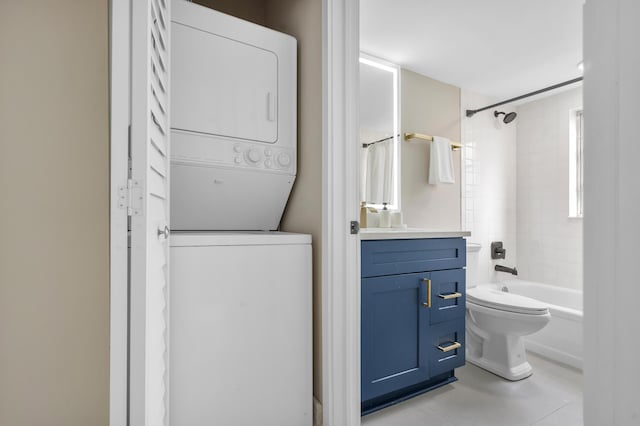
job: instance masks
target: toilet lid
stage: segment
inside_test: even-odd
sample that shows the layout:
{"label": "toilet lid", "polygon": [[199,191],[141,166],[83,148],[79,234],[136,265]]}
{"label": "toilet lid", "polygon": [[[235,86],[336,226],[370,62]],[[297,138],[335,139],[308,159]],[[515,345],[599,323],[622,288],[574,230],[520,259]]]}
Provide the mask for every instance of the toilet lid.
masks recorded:
{"label": "toilet lid", "polygon": [[485,287],[475,287],[467,290],[466,296],[468,301],[478,305],[494,309],[517,313],[537,315],[545,315],[548,311],[548,306],[544,303],[534,299],[527,297],[497,290]]}

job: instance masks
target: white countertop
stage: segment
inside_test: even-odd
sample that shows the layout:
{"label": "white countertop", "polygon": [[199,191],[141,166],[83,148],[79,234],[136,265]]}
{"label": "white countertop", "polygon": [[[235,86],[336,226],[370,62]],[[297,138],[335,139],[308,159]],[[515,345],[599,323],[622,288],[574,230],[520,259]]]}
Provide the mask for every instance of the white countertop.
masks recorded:
{"label": "white countertop", "polygon": [[361,240],[403,239],[436,238],[452,238],[467,237],[471,235],[471,231],[454,231],[427,229],[415,228],[361,228],[359,236]]}

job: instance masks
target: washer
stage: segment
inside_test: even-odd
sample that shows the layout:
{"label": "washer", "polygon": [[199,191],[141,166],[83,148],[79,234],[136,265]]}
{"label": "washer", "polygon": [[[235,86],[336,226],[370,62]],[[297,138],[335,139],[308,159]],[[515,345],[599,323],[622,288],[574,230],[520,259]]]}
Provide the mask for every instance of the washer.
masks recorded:
{"label": "washer", "polygon": [[170,425],[202,426],[219,425],[310,426],[312,422],[312,330],[311,235],[273,232],[172,232],[170,239],[170,381]]}

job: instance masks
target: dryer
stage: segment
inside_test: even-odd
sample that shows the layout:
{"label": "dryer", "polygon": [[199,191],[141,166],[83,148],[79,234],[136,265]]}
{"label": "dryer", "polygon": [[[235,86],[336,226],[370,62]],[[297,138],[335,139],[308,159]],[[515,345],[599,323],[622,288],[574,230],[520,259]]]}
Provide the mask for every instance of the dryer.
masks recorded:
{"label": "dryer", "polygon": [[173,230],[273,230],[277,229],[296,176],[296,56],[297,43],[294,37],[185,1],[174,1],[171,26],[171,226]]}

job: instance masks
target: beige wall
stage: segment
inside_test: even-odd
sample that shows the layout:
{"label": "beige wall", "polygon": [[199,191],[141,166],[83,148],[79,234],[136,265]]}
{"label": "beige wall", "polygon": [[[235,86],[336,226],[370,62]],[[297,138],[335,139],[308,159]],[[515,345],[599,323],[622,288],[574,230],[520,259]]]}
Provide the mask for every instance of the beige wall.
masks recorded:
{"label": "beige wall", "polygon": [[56,2],[4,0],[0,2],[0,198],[0,400],[0,425],[94,426],[108,425],[109,331],[109,154],[108,111],[108,2],[103,0],[60,0]]}
{"label": "beige wall", "polygon": [[298,41],[298,172],[296,181],[281,224],[283,231],[313,234],[313,286],[314,308],[313,316],[314,328],[314,394],[318,399],[322,400],[322,346],[321,289],[322,205],[322,0],[267,0],[267,22],[270,27],[296,37]]}
{"label": "beige wall", "polygon": [[[453,155],[456,180],[455,184],[428,185],[428,178],[430,146],[428,142],[420,142],[413,140],[409,142],[402,142],[401,152],[401,204],[404,222],[410,227],[460,230],[461,183],[460,178],[460,151],[454,151]],[[460,89],[414,72],[403,69],[400,77],[401,93],[401,133],[408,132],[428,134],[446,137],[454,141],[460,141]]]}
{"label": "beige wall", "polygon": [[266,17],[266,0],[194,0],[193,2],[239,18],[264,26]]}

